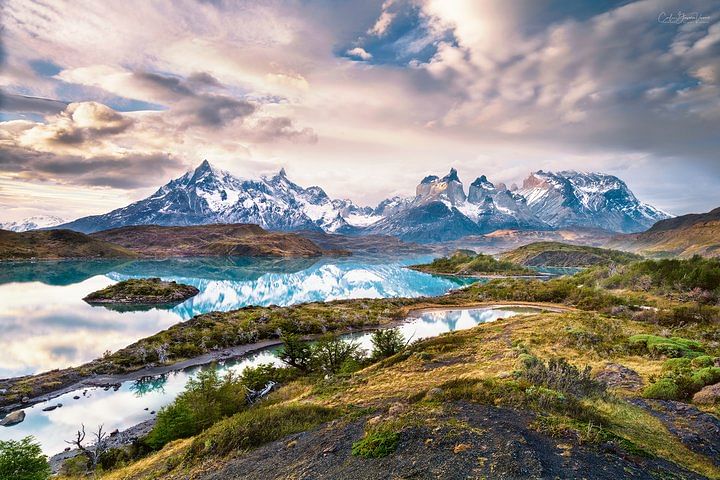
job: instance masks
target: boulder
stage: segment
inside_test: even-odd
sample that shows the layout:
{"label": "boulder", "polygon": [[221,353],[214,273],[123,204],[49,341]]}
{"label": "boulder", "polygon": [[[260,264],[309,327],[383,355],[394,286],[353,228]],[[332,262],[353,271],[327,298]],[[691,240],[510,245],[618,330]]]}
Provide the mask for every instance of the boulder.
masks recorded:
{"label": "boulder", "polygon": [[25,412],[21,410],[12,412],[0,421],[0,426],[10,426],[18,424],[22,422],[25,418]]}
{"label": "boulder", "polygon": [[639,374],[635,371],[622,365],[614,363],[608,363],[595,377],[596,380],[606,384],[610,388],[622,388],[632,390],[639,390],[643,385],[643,381]]}
{"label": "boulder", "polygon": [[693,397],[693,402],[697,404],[703,405],[707,405],[720,404],[720,382],[715,384],[706,386],[695,394]]}

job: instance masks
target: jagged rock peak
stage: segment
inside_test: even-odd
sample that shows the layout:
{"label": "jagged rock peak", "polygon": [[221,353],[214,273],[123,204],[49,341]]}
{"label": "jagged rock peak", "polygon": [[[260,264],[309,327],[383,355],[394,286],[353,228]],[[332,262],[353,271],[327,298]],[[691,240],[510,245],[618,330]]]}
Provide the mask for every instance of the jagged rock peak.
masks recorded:
{"label": "jagged rock peak", "polygon": [[434,175],[431,175],[424,177],[421,182],[421,184],[425,184],[432,183],[438,180],[439,178],[438,176]]}
{"label": "jagged rock peak", "polygon": [[460,182],[457,172],[456,168],[451,168],[448,174],[442,180],[446,182],[454,181],[459,182]]}
{"label": "jagged rock peak", "polygon": [[472,182],[471,186],[476,187],[482,186],[487,188],[489,187],[491,188],[495,186],[487,179],[486,175],[481,175],[481,176],[477,178]]}
{"label": "jagged rock peak", "polygon": [[287,178],[287,174],[285,169],[286,168],[282,167],[277,174],[278,177]]}

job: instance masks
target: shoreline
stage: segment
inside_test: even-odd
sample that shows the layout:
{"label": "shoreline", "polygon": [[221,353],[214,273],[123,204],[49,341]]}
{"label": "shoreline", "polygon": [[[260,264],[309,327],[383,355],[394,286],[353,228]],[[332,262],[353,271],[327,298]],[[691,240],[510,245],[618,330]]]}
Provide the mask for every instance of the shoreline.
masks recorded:
{"label": "shoreline", "polygon": [[[269,339],[249,344],[245,344],[205,353],[192,358],[166,365],[158,366],[147,366],[134,371],[120,374],[89,375],[71,384],[29,399],[25,402],[16,403],[0,407],[0,414],[6,414],[52,400],[67,393],[88,388],[99,388],[110,387],[130,381],[135,381],[145,377],[152,377],[184,370],[189,368],[205,366],[214,362],[234,360],[278,346],[284,343],[279,339]],[[519,301],[509,303],[487,302],[471,302],[460,305],[442,305],[429,302],[403,309],[403,317],[395,321],[377,325],[337,332],[341,335],[345,334],[369,332],[387,328],[394,328],[427,311],[464,310],[480,308],[515,308],[532,307],[553,312],[574,311],[574,308],[558,304],[539,302],[523,302]],[[310,340],[320,337],[320,335],[306,335],[303,339]],[[46,372],[42,372],[36,375],[41,375]]]}

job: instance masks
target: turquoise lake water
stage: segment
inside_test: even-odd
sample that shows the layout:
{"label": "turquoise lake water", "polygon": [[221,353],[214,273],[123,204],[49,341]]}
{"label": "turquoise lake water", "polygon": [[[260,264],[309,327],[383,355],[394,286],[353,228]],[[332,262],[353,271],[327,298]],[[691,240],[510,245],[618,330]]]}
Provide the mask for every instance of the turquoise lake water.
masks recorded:
{"label": "turquoise lake water", "polygon": [[[405,265],[427,261],[430,257],[398,258],[336,258],[277,260],[238,258],[195,258],[130,261],[75,261],[20,263],[0,263],[0,325],[4,334],[0,337],[0,378],[10,377],[78,365],[102,355],[107,350],[114,351],[196,315],[211,311],[226,311],[249,305],[289,305],[306,302],[353,298],[409,297],[439,295],[468,282],[429,275],[404,268]],[[198,295],[172,308],[121,312],[101,306],[90,306],[82,300],[87,294],[127,278],[153,276],[194,285],[201,291]]]}

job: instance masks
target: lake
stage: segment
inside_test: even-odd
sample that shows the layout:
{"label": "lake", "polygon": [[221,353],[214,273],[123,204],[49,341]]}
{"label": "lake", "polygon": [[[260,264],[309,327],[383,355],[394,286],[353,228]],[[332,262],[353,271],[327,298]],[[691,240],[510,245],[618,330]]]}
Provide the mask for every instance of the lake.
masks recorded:
{"label": "lake", "polygon": [[[198,314],[214,311],[226,311],[249,305],[290,305],[304,302],[356,298],[437,296],[471,281],[430,275],[404,268],[405,265],[429,261],[431,256],[406,258],[382,258],[362,257],[302,259],[196,258],[153,260],[115,260],[0,263],[0,325],[4,334],[0,337],[0,379],[78,365],[98,357],[108,350],[114,351]],[[198,295],[172,308],[137,311],[118,311],[102,306],[90,306],[81,299],[88,294],[121,280],[138,277],[159,277],[196,286],[201,291]]]}

